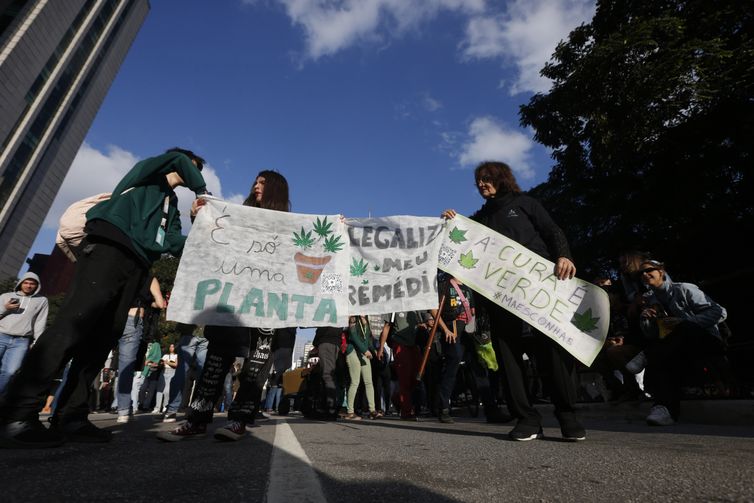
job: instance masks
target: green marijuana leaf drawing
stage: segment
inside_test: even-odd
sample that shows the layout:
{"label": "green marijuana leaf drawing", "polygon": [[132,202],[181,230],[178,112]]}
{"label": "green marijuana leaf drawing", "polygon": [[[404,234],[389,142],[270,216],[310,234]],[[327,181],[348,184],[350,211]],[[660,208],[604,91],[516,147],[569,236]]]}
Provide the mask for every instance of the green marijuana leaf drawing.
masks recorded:
{"label": "green marijuana leaf drawing", "polygon": [[295,245],[303,249],[311,248],[315,241],[312,237],[311,232],[312,231],[306,232],[302,226],[300,234],[294,232],[294,237],[293,241]]}
{"label": "green marijuana leaf drawing", "polygon": [[332,233],[331,226],[332,228],[332,222],[328,223],[327,221],[327,217],[326,215],[322,221],[318,216],[314,224],[313,229],[316,234],[322,237],[325,237]]}
{"label": "green marijuana leaf drawing", "polygon": [[598,328],[597,323],[600,318],[598,317],[592,317],[592,311],[590,307],[586,312],[580,314],[578,313],[574,313],[571,323],[583,332],[590,332]]}
{"label": "green marijuana leaf drawing", "polygon": [[355,258],[352,258],[352,263],[350,267],[350,274],[353,276],[361,276],[367,271],[368,263],[364,262],[363,257],[357,262]]}
{"label": "green marijuana leaf drawing", "polygon": [[449,235],[450,240],[454,243],[459,244],[468,240],[465,238],[466,230],[461,230],[456,227],[455,226]]}
{"label": "green marijuana leaf drawing", "polygon": [[341,235],[335,236],[330,236],[325,239],[323,246],[325,251],[328,252],[334,253],[339,251],[343,249],[344,244],[341,240]]}
{"label": "green marijuana leaf drawing", "polygon": [[380,266],[377,264],[376,263],[373,267],[374,271],[380,271]]}
{"label": "green marijuana leaf drawing", "polygon": [[479,260],[473,257],[473,251],[469,250],[466,254],[461,254],[460,259],[459,257],[458,263],[463,267],[467,269],[473,269],[476,265]]}

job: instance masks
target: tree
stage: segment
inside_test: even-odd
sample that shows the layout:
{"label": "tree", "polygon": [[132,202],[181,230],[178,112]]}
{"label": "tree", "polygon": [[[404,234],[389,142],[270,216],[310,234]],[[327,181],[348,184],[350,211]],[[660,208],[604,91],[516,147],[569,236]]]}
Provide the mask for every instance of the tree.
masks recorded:
{"label": "tree", "polygon": [[750,0],[638,0],[599,1],[593,22],[577,27],[559,47],[541,73],[554,81],[549,93],[535,95],[521,110],[521,123],[536,130],[536,140],[553,149],[555,165],[547,181],[533,190],[563,226],[571,242],[578,262],[594,269],[603,268],[623,249],[635,247],[650,250],[668,263],[675,277],[698,281],[742,269],[747,252],[740,244],[742,236],[751,235],[753,220],[752,162],[754,158],[754,3]]}

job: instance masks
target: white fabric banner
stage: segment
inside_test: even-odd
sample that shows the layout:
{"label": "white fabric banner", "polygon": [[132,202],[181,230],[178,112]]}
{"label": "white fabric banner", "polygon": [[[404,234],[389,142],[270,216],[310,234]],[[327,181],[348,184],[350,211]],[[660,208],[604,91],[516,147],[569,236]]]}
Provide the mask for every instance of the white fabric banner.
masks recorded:
{"label": "white fabric banner", "polygon": [[554,274],[554,263],[539,256],[518,243],[488,228],[465,217],[459,215],[447,222],[443,244],[439,256],[439,268],[454,276],[474,290],[533,326],[557,342],[585,365],[590,366],[602,347],[606,337],[609,324],[609,302],[607,294],[602,288],[577,278],[560,282]]}
{"label": "white fabric banner", "polygon": [[347,224],[337,215],[307,215],[266,210],[209,199],[206,206],[199,212],[187,240],[176,277],[167,312],[168,319],[188,324],[277,328],[292,326],[346,326],[348,314],[379,314],[396,311],[437,308],[436,274],[438,253],[443,233],[441,219],[402,216],[373,219],[349,219]]}
{"label": "white fabric banner", "polygon": [[179,266],[169,304],[167,318],[187,324],[279,328],[290,326],[347,326],[348,292],[349,244],[345,225],[338,215],[319,216],[298,214],[248,207],[208,198],[207,204],[198,213],[188,237]]}
{"label": "white fabric banner", "polygon": [[370,315],[437,308],[439,304],[436,286],[437,258],[442,241],[444,221],[439,218],[403,216],[379,218],[347,219],[347,228],[351,249],[349,299],[352,313]]}

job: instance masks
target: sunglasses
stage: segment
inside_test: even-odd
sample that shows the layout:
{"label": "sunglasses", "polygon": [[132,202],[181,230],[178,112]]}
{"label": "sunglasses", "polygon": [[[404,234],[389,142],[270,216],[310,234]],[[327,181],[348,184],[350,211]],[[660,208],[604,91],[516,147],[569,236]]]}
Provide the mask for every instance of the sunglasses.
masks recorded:
{"label": "sunglasses", "polygon": [[638,273],[641,275],[648,274],[655,271],[657,271],[660,269],[653,267],[649,268],[647,268],[639,270]]}

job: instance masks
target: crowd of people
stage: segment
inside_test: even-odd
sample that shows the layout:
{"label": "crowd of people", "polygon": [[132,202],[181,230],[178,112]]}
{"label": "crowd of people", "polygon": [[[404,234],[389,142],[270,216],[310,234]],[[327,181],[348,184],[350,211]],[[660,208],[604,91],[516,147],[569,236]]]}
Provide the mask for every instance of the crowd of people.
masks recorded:
{"label": "crowd of people", "polygon": [[[205,160],[190,151],[177,148],[137,163],[108,198],[87,212],[86,239],[81,245],[73,284],[53,324],[44,330],[48,304],[39,294],[39,277],[26,274],[12,292],[0,296],[0,443],[13,447],[54,447],[66,441],[107,442],[112,432],[97,427],[88,419],[93,382],[99,378],[101,388],[114,390],[111,408],[117,410],[119,423],[127,423],[136,409],[161,413],[163,422],[175,422],[180,411],[186,413],[183,422],[156,435],[166,443],[204,436],[216,410],[227,410],[227,422],[213,432],[216,439],[233,441],[242,438],[263,409],[269,412],[282,402],[281,379],[290,365],[297,329],[268,329],[263,327],[181,326],[181,338],[163,354],[155,328],[166,299],[157,280],[149,275],[150,266],[164,253],[180,256],[184,243],[174,189],[184,185],[199,195],[207,193],[201,171]],[[576,361],[559,344],[508,311],[478,295],[455,278],[442,273],[437,276],[441,310],[388,313],[376,320],[352,315],[348,327],[321,327],[314,338],[322,396],[311,397],[320,414],[350,421],[382,418],[393,410],[404,420],[415,420],[424,410],[445,423],[452,423],[452,397],[463,364],[490,422],[516,421],[508,435],[514,441],[527,441],[542,437],[542,418],[530,390],[531,370],[534,363],[552,403],[564,440],[581,442],[587,434],[576,413]],[[672,425],[680,415],[680,388],[685,366],[700,358],[721,374],[725,371],[724,343],[718,328],[727,312],[693,284],[672,282],[664,264],[647,253],[630,252],[620,258],[620,290],[613,289],[608,278],[594,280],[611,293],[611,325],[607,343],[593,367],[604,374],[616,397],[640,397],[636,374],[644,374],[644,393],[655,401],[646,422],[652,425]],[[564,233],[538,201],[521,191],[509,166],[500,162],[483,162],[474,170],[475,183],[484,204],[471,218],[552,261],[558,280],[572,279],[577,271]],[[266,170],[257,175],[244,205],[278,211],[290,211],[288,181],[278,172]],[[53,384],[60,375],[64,376],[54,396],[49,428],[40,421],[39,412],[46,406]],[[117,373],[105,378],[101,373],[109,354]],[[202,210],[205,199],[197,198],[191,206],[192,217]],[[453,219],[456,210],[446,209],[441,216]]]}

